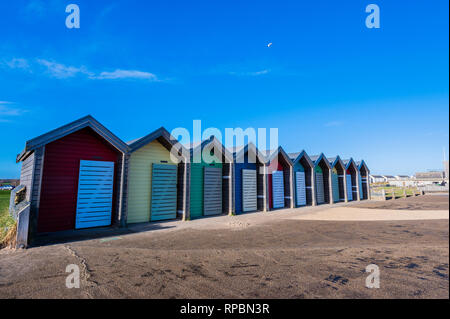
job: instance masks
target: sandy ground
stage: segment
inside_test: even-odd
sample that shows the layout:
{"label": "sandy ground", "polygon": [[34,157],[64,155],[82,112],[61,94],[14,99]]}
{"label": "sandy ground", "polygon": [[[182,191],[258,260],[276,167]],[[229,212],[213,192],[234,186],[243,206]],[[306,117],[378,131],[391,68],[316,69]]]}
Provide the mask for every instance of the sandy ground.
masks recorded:
{"label": "sandy ground", "polygon": [[403,210],[383,209],[348,207],[340,207],[338,208],[332,208],[315,212],[314,211],[294,217],[294,219],[303,220],[316,220],[349,221],[377,221],[390,220],[394,221],[401,220],[424,220],[445,219],[449,218],[449,210]]}
{"label": "sandy ground", "polygon": [[382,201],[372,201],[368,202],[364,201],[357,204],[352,207],[368,208],[389,209],[412,210],[449,210],[449,199],[448,194],[436,194],[434,195],[429,195],[405,198],[398,199],[394,200]]}
{"label": "sandy ground", "polygon": [[[0,297],[5,298],[239,298],[448,298],[449,292],[448,270],[449,252],[448,238],[449,234],[448,212],[424,211],[419,216],[416,210],[405,220],[349,221],[317,220],[319,216],[333,216],[345,214],[363,218],[369,214],[368,210],[340,204],[336,207],[324,206],[313,208],[250,214],[233,217],[222,216],[189,222],[176,221],[157,224],[136,225],[127,232],[111,237],[54,244],[20,251],[0,250]],[[78,264],[81,270],[81,289],[67,289],[65,285],[67,264]],[[378,290],[365,288],[366,273],[365,269],[371,263],[380,267],[381,286]],[[405,213],[391,210],[372,209],[372,213],[387,219],[389,215]],[[443,219],[434,219],[438,213]],[[423,219],[428,213],[430,218]]]}

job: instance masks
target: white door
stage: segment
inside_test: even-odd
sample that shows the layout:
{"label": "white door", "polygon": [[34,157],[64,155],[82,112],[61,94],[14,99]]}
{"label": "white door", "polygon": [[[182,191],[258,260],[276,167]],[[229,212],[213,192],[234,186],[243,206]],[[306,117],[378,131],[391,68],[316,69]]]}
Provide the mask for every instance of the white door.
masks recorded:
{"label": "white door", "polygon": [[305,177],[305,173],[303,172],[296,172],[296,202],[297,206],[302,206],[306,205],[306,192]]}
{"label": "white door", "polygon": [[347,196],[349,201],[351,201],[353,200],[352,191],[352,180],[351,175],[347,174],[346,173],[347,187]]}
{"label": "white door", "polygon": [[243,203],[243,212],[257,211],[257,179],[256,170],[242,169],[242,181]]}
{"label": "white door", "polygon": [[285,204],[284,203],[284,182],[283,171],[274,171],[272,174],[272,186],[273,208],[284,208]]}
{"label": "white door", "polygon": [[78,187],[75,229],[94,227],[107,226],[111,225],[113,191],[114,179],[114,162],[94,161],[89,161],[81,160],[80,165]]}
{"label": "white door", "polygon": [[317,203],[319,204],[323,204],[325,201],[324,192],[324,188],[323,173],[316,173],[316,193]]}

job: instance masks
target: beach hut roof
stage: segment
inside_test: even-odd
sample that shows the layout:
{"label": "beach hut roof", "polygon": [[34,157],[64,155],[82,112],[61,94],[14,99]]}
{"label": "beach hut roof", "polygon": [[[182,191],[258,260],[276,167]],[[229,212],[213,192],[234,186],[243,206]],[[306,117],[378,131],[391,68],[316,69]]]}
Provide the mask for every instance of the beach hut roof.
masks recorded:
{"label": "beach hut roof", "polygon": [[246,145],[232,148],[234,150],[233,153],[234,161],[238,158],[244,158],[244,157],[247,152],[251,152],[256,155],[259,161],[264,164],[267,162],[267,158],[266,158],[264,153],[258,150],[258,149],[254,143],[251,142]]}
{"label": "beach hut roof", "polygon": [[127,143],[130,149],[130,152],[133,152],[137,150],[155,140],[159,142],[169,150],[175,147],[178,153],[173,155],[181,156],[183,159],[187,159],[189,152],[184,146],[179,143],[177,139],[170,134],[164,127],[160,127],[160,128],[143,137],[129,141]]}
{"label": "beach hut roof", "polygon": [[293,163],[294,164],[301,160],[303,158],[305,158],[309,166],[312,168],[314,167],[314,163],[313,162],[304,149],[301,152],[291,153],[288,154],[290,158]]}
{"label": "beach hut roof", "polygon": [[196,154],[201,154],[201,151],[207,146],[212,145],[215,149],[219,149],[225,158],[226,162],[233,162],[233,154],[223,146],[223,145],[216,137],[212,135],[210,138],[203,141],[201,143],[197,142],[192,143],[189,148],[191,157],[193,157],[195,153]]}
{"label": "beach hut roof", "polygon": [[325,153],[322,153],[318,155],[314,155],[310,156],[310,158],[316,166],[323,160],[326,165],[328,168],[329,169],[331,168],[329,160],[328,160],[324,154]]}
{"label": "beach hut roof", "polygon": [[269,150],[263,151],[264,156],[265,154],[266,162],[267,164],[271,163],[279,154],[285,159],[288,164],[292,166],[293,164],[292,160],[291,159],[281,146],[280,145],[277,149],[273,150]]}
{"label": "beach hut roof", "polygon": [[36,149],[70,134],[87,127],[91,128],[94,131],[122,153],[126,153],[129,149],[128,145],[110,131],[94,118],[90,114],[77,120],[65,125],[27,141],[24,149],[16,158],[16,162],[20,162],[24,159]]}

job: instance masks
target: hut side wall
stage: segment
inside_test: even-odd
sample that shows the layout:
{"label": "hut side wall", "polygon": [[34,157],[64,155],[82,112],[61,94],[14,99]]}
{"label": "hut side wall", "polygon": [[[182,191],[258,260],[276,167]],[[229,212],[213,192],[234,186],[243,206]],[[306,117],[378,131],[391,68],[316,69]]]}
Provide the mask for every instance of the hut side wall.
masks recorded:
{"label": "hut side wall", "polygon": [[20,178],[20,185],[24,185],[26,188],[26,200],[30,202],[31,196],[32,187],[33,179],[33,172],[35,161],[35,152],[31,154],[22,162]]}
{"label": "hut side wall", "polygon": [[35,158],[34,158],[32,182],[30,192],[31,196],[30,197],[30,211],[29,228],[28,239],[29,243],[32,243],[34,237],[37,233],[38,226],[39,206],[42,180],[44,160],[45,148],[46,147],[42,147],[35,150],[34,153]]}
{"label": "hut side wall", "polygon": [[229,163],[225,163],[223,164],[222,173],[223,178],[222,183],[222,211],[225,215],[229,213],[231,209],[230,204],[230,195],[232,191],[232,186],[231,182],[232,180],[231,169],[231,165],[233,165]]}
{"label": "hut side wall", "polygon": [[286,166],[283,166],[284,189],[284,194],[285,198],[284,199],[286,209],[291,207],[291,177],[292,179],[291,172],[291,167],[288,165],[284,165]]}

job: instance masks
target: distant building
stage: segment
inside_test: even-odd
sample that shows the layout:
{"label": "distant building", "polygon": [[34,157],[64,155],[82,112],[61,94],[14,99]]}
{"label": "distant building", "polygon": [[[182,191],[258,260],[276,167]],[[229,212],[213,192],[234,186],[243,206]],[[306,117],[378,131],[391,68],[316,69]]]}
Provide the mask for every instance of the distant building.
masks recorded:
{"label": "distant building", "polygon": [[395,181],[398,180],[394,177],[396,176],[391,175],[383,175],[383,176],[385,180],[385,182]]}
{"label": "distant building", "polygon": [[379,175],[371,175],[369,176],[370,182],[371,183],[381,183],[385,182],[385,178],[383,176]]}
{"label": "distant building", "polygon": [[443,162],[445,178],[446,179],[448,180],[449,178],[449,161],[447,160]]}
{"label": "distant building", "polygon": [[444,175],[445,173],[441,171],[430,171],[428,172],[419,172],[415,174],[415,179],[417,180],[421,180],[425,181],[430,180],[440,180],[444,179]]}
{"label": "distant building", "polygon": [[17,179],[0,179],[0,186],[2,186],[9,185],[14,186],[14,187],[19,185],[19,180]]}
{"label": "distant building", "polygon": [[401,181],[408,181],[412,179],[411,176],[405,175],[397,175],[395,176],[396,180]]}

